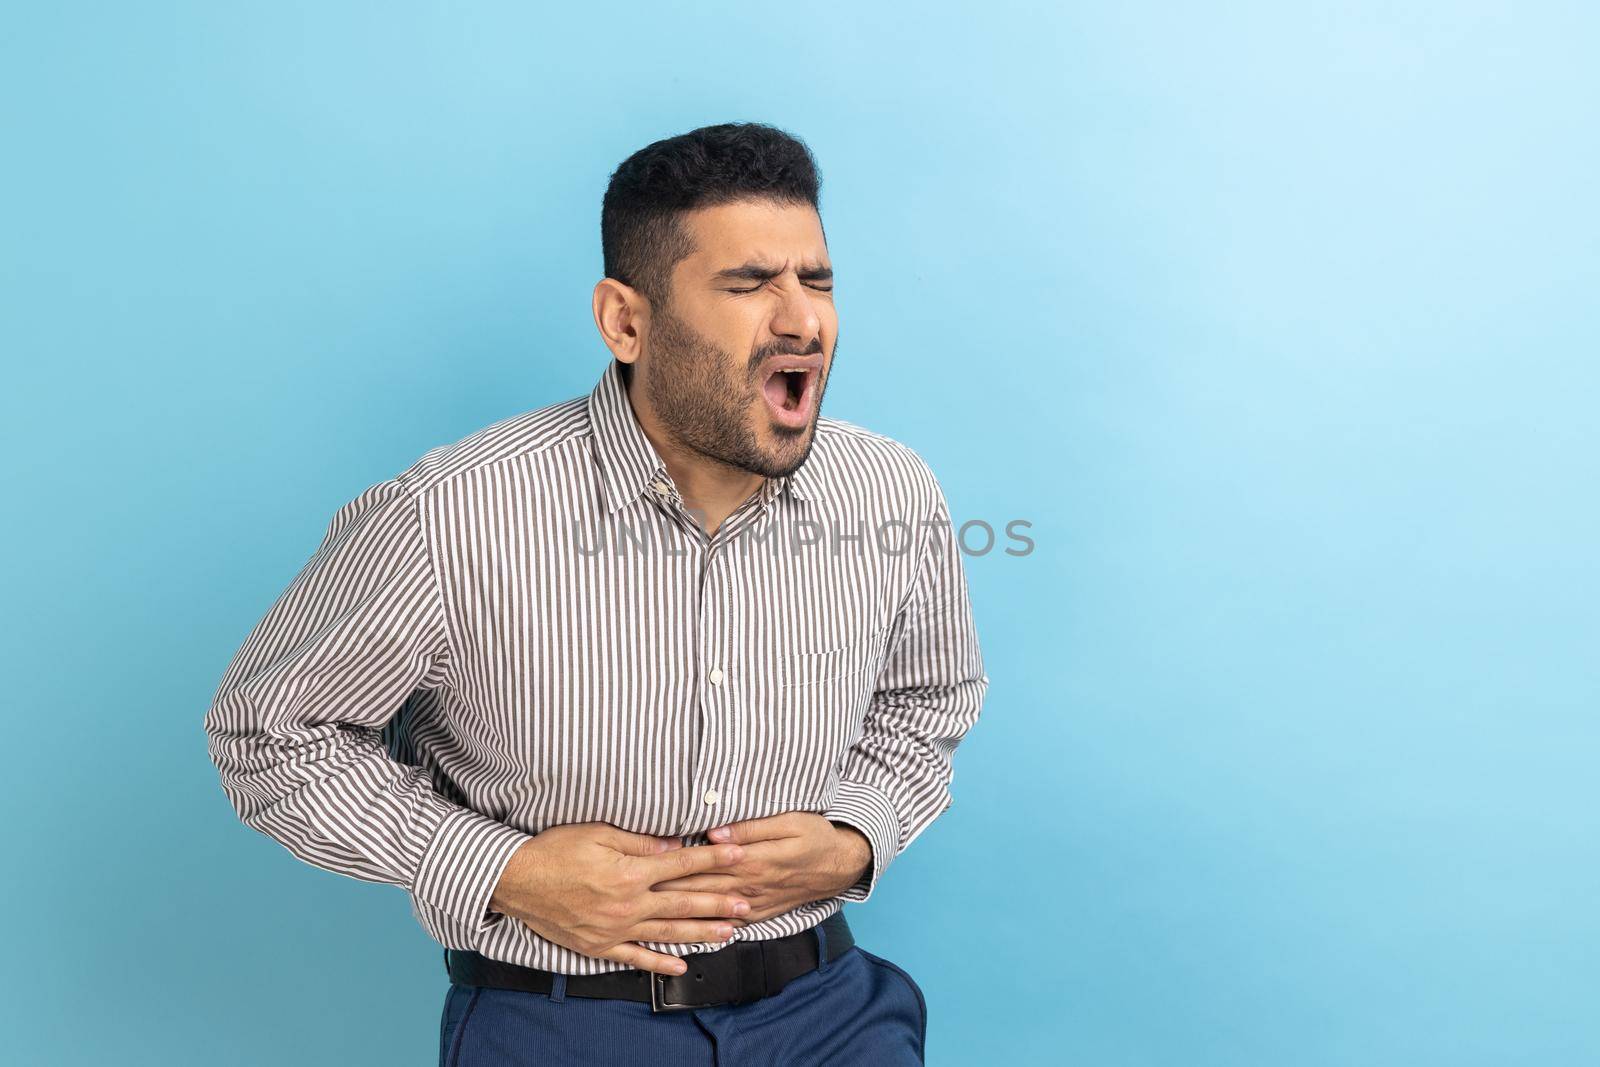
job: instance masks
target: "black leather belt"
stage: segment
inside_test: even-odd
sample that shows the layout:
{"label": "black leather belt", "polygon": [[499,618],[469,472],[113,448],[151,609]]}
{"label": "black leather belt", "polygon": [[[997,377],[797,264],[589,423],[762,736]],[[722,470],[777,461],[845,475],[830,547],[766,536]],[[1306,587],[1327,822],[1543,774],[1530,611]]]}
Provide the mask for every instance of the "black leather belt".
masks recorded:
{"label": "black leather belt", "polygon": [[[631,967],[597,974],[567,976],[566,994],[580,997],[626,999],[651,1003],[653,1012],[694,1009],[724,1004],[743,1004],[776,994],[791,980],[816,969],[820,964],[815,930],[808,930],[770,940],[734,941],[713,951],[683,955],[687,969],[682,975],[663,975]],[[554,972],[497,960],[469,950],[445,949],[447,971],[453,984],[483,986],[548,994],[553,986]],[[856,943],[841,911],[820,923],[830,963]]]}

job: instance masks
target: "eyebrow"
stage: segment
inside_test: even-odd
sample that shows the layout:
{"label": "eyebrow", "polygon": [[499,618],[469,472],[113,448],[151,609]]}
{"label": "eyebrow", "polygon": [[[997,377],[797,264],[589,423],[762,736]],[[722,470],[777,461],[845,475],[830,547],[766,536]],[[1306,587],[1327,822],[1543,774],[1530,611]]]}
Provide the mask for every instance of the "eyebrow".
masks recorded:
{"label": "eyebrow", "polygon": [[[763,282],[783,274],[782,268],[770,267],[755,263],[748,263],[738,267],[722,270],[713,275],[714,279],[741,280]],[[798,271],[798,277],[802,280],[832,280],[834,275],[830,267],[816,266],[804,268]]]}

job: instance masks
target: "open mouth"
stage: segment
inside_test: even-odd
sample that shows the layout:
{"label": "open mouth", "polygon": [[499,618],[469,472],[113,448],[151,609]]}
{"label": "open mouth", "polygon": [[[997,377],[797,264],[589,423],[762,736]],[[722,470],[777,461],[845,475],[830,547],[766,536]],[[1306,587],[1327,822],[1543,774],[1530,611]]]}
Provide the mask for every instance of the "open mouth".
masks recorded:
{"label": "open mouth", "polygon": [[793,427],[803,427],[809,422],[814,391],[814,384],[818,371],[806,368],[790,368],[773,371],[765,380],[762,389],[763,395],[775,420],[782,425]]}

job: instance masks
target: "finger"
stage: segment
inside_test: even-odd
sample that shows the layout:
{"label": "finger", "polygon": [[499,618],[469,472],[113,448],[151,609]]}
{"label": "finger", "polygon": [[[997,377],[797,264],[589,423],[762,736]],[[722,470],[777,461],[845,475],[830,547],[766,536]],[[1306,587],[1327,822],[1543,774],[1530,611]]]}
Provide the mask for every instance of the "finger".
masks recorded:
{"label": "finger", "polygon": [[639,923],[627,936],[634,941],[693,943],[705,942],[714,943],[724,942],[732,936],[734,920],[684,920],[654,919]]}
{"label": "finger", "polygon": [[680,877],[657,883],[652,888],[659,890],[692,890],[729,892],[739,881],[733,874],[704,873]]}
{"label": "finger", "polygon": [[782,813],[778,815],[729,823],[707,831],[707,836],[714,842],[730,842],[740,844],[776,838],[794,836],[795,831],[788,813]]}
{"label": "finger", "polygon": [[684,847],[656,855],[645,855],[640,861],[650,865],[651,884],[672,878],[733,866],[743,858],[743,849],[737,845],[706,845]]}
{"label": "finger", "polygon": [[749,901],[742,896],[717,893],[687,892],[655,893],[647,894],[645,916],[652,918],[722,918],[743,917],[749,914],[753,907]]}
{"label": "finger", "polygon": [[719,847],[738,847],[742,853],[738,863],[716,869],[679,875],[660,881],[653,882],[652,886],[659,887],[666,881],[680,881],[690,878],[715,878],[732,880],[736,884],[744,884],[754,873],[753,865],[783,863],[802,852],[804,843],[793,837],[752,842],[745,845]]}
{"label": "finger", "polygon": [[654,952],[632,942],[623,942],[600,954],[600,958],[611,959],[639,969],[666,975],[677,975],[685,972],[688,966],[676,957],[669,954]]}
{"label": "finger", "polygon": [[677,838],[664,838],[651,835],[635,833],[612,827],[609,832],[601,837],[603,841],[618,851],[631,856],[652,856],[671,850],[677,842]]}

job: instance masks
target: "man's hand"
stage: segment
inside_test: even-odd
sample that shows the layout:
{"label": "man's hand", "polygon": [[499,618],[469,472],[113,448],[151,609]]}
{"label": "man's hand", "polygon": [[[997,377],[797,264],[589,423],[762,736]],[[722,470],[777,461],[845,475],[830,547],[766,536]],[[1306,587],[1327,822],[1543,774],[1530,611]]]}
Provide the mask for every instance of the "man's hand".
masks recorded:
{"label": "man's hand", "polygon": [[694,891],[652,889],[656,884],[738,864],[744,857],[742,846],[723,843],[685,848],[678,839],[630,833],[603,821],[552,826],[523,844],[508,862],[491,899],[490,909],[520,920],[545,939],[582,953],[662,974],[680,974],[687,968],[676,956],[652,951],[634,942],[643,940],[686,943],[726,941],[738,916],[749,914],[753,905],[730,890]]}
{"label": "man's hand", "polygon": [[781,914],[808,902],[837,895],[860,880],[872,861],[871,847],[863,833],[813,813],[796,811],[728,824],[707,832],[714,843],[729,842],[744,846],[744,858],[717,870],[683,876],[660,884],[665,889],[734,893],[750,902],[751,910],[744,920],[735,919],[732,924],[740,926]]}

